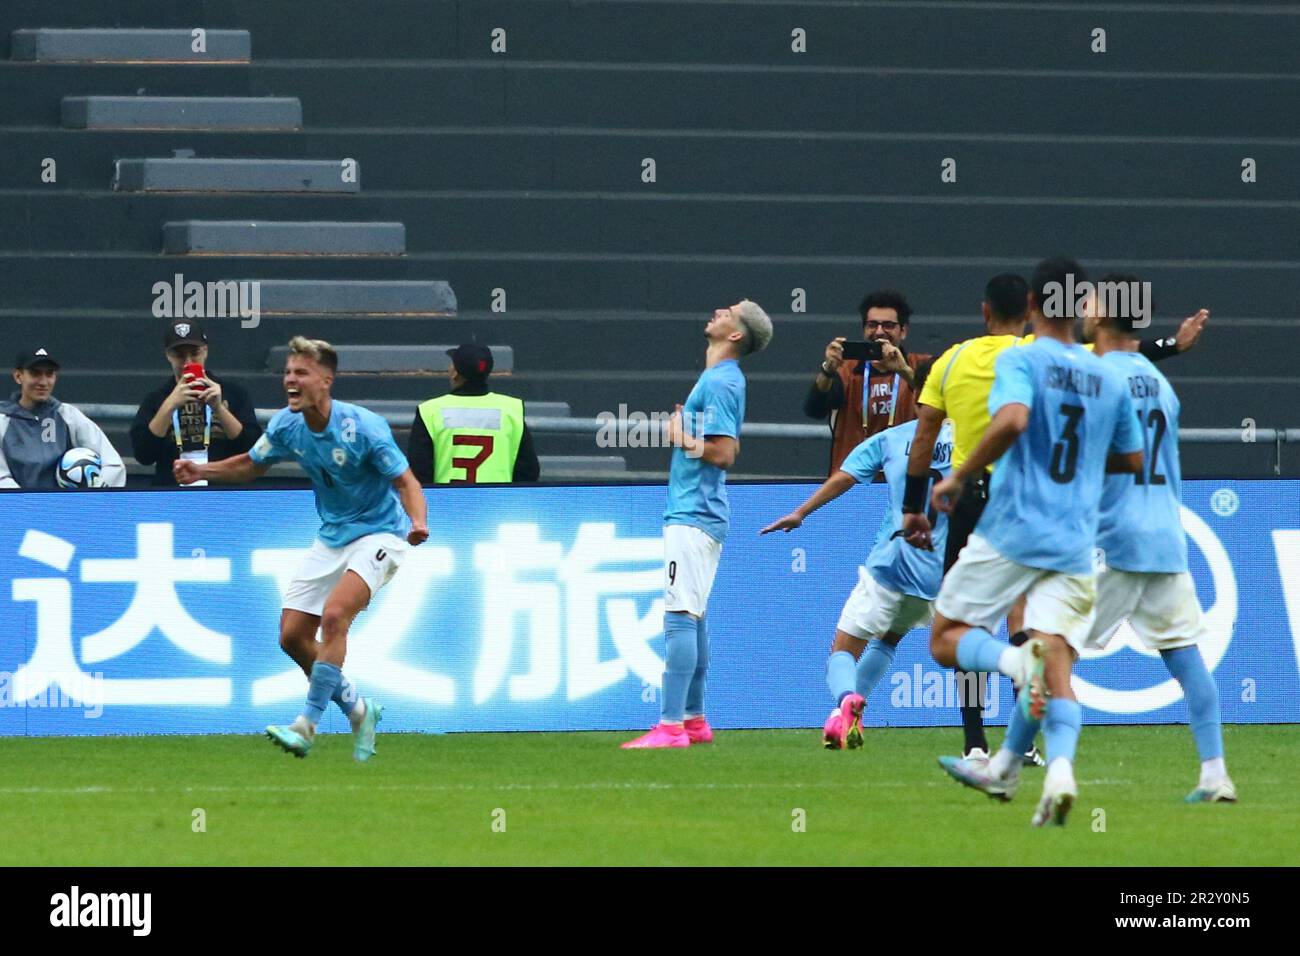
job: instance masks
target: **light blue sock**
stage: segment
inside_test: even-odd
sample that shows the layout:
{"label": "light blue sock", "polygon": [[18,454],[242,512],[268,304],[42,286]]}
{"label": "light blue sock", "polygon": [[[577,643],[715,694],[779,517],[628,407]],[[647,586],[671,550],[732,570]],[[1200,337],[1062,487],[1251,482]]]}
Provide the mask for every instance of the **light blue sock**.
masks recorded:
{"label": "light blue sock", "polygon": [[664,618],[665,650],[666,664],[664,673],[661,700],[661,720],[673,722],[683,722],[689,688],[695,673],[698,656],[698,633],[696,620],[684,612],[666,612]]}
{"label": "light blue sock", "polygon": [[704,712],[704,705],[707,682],[707,672],[710,661],[710,653],[706,614],[700,617],[696,623],[697,639],[697,653],[695,666],[686,697],[684,716],[688,718],[702,716]]}
{"label": "light blue sock", "polygon": [[336,666],[318,660],[313,664],[307,700],[302,715],[315,726],[320,723],[324,710],[338,689],[342,679],[341,670]]}
{"label": "light blue sock", "polygon": [[1049,764],[1057,757],[1064,757],[1073,763],[1082,722],[1082,710],[1077,701],[1060,698],[1048,699],[1045,717],[1042,725],[1046,744],[1046,758]]}
{"label": "light blue sock", "polygon": [[1028,751],[1032,745],[1040,726],[1040,721],[1024,715],[1021,708],[1013,703],[1011,710],[1011,717],[1003,744],[1003,747],[1018,755],[1022,755]]}
{"label": "light blue sock", "polygon": [[346,675],[341,673],[340,682],[331,699],[345,716],[349,718],[360,700],[360,696],[355,685]]}
{"label": "light blue sock", "polygon": [[988,631],[981,628],[972,628],[960,639],[957,649],[957,665],[960,670],[982,672],[999,672],[998,661],[1007,644],[994,638]]}
{"label": "light blue sock", "polygon": [[893,663],[896,647],[877,638],[870,641],[858,662],[856,672],[856,692],[865,699],[869,697],[871,692]]}
{"label": "light blue sock", "polygon": [[833,698],[838,706],[844,698],[855,691],[855,674],[857,663],[850,651],[838,651],[831,654],[827,661],[826,672],[827,685]]}
{"label": "light blue sock", "polygon": [[1219,696],[1217,687],[1196,646],[1159,652],[1166,666],[1182,687],[1190,711],[1190,723],[1199,757],[1203,761],[1223,757],[1223,750]]}

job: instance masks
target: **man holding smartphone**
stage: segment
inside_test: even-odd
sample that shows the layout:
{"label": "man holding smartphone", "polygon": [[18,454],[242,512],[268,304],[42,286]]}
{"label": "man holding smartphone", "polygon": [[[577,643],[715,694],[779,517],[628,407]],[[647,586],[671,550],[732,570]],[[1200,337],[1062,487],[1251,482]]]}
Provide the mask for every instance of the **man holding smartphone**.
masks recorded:
{"label": "man holding smartphone", "polygon": [[129,432],[136,461],[155,467],[154,485],[177,486],[171,464],[181,458],[202,463],[230,458],[248,451],[262,434],[248,391],[236,382],[214,376],[207,369],[208,339],[197,319],[187,318],[169,321],[164,339],[165,354],[173,375],[142,400]]}
{"label": "man holding smartphone", "polygon": [[804,413],[811,419],[831,419],[832,442],[829,474],[834,474],[847,456],[861,441],[890,427],[916,418],[915,369],[933,356],[907,353],[903,345],[909,330],[912,309],[901,292],[884,288],[869,293],[859,306],[866,348],[860,343],[847,343],[845,337],[838,337],[828,344],[821,366],[805,398]]}

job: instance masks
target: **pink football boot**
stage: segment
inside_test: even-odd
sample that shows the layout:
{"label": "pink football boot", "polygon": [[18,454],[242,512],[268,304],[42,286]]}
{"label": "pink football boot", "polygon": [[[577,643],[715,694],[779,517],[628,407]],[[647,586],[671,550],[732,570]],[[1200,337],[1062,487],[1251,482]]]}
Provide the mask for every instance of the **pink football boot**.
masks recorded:
{"label": "pink football boot", "polygon": [[622,749],[683,748],[690,746],[690,739],[683,725],[670,725],[661,722],[644,735],[621,745]]}
{"label": "pink football boot", "polygon": [[848,749],[860,749],[863,745],[863,739],[861,719],[866,703],[862,696],[852,693],[845,697],[840,706],[842,741],[842,746]]}
{"label": "pink football boot", "polygon": [[712,742],[714,734],[705,717],[701,715],[684,720],[684,727],[691,744]]}
{"label": "pink football boot", "polygon": [[842,719],[840,708],[832,710],[824,726],[823,737],[823,746],[827,749],[842,749],[843,743],[843,735],[841,727]]}

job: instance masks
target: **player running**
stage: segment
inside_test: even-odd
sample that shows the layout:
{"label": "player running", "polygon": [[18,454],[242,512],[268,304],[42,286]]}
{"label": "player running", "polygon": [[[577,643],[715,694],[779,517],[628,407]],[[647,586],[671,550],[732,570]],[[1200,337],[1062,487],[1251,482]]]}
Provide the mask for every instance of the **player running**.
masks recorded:
{"label": "player running", "polygon": [[[1001,799],[1010,799],[1017,785],[1020,761],[1042,721],[1048,761],[1043,793],[1031,822],[1063,824],[1077,794],[1072,765],[1083,716],[1069,684],[1073,661],[1088,632],[1095,595],[1093,555],[1106,472],[1139,473],[1143,465],[1143,441],[1127,386],[1113,368],[1074,342],[1074,315],[1044,316],[1045,287],[1079,271],[1072,259],[1049,259],[1036,266],[1031,285],[1031,316],[1037,338],[1032,345],[1005,350],[999,357],[988,407],[993,419],[977,447],[953,475],[936,486],[931,499],[940,511],[951,511],[968,481],[997,460],[988,504],[969,542],[943,583],[937,601],[930,648],[938,664],[1006,674],[1021,691],[1002,748],[987,764],[950,757],[940,758],[941,765],[958,780]],[[1018,648],[994,639],[991,631],[1021,595],[1026,594],[1025,627],[1031,639]]]}
{"label": "player running", "polygon": [[[848,491],[854,484],[872,482],[877,473],[884,473],[891,498],[872,550],[858,572],[859,579],[841,611],[827,665],[827,684],[836,703],[823,729],[823,745],[829,749],[858,749],[863,743],[862,718],[868,696],[892,665],[897,645],[910,630],[929,622],[942,577],[947,517],[931,513],[933,550],[923,550],[906,544],[902,539],[901,510],[912,440],[918,424],[916,420],[884,430],[860,443],[845,459],[838,470],[796,510],[761,529],[760,534],[795,530],[816,510]],[[930,477],[940,481],[950,473],[953,450],[953,428],[945,423],[933,447]],[[920,393],[933,362],[924,363],[916,369],[916,391]]]}
{"label": "player running", "polygon": [[[290,341],[283,382],[289,406],[277,413],[249,453],[206,465],[180,459],[173,470],[181,485],[202,479],[220,482],[247,482],[263,475],[274,462],[296,460],[311,479],[322,525],[313,546],[285,593],[281,621],[280,644],[311,680],[304,710],[288,727],[269,725],[265,734],[287,752],[303,758],[309,753],[324,710],[332,699],[350,720],[354,735],[354,758],[362,762],[374,755],[376,726],[382,716],[382,704],[362,697],[342,671],[349,628],[354,618],[392,577],[404,559],[408,545],[419,545],[428,539],[425,498],[385,420],[366,409],[331,399],[330,391],[338,365],[338,355],[328,342],[297,336]],[[318,628],[324,641],[315,642]]]}
{"label": "player running", "polygon": [[[1167,669],[1183,688],[1191,716],[1191,727],[1201,762],[1200,780],[1185,802],[1236,802],[1236,791],[1225,767],[1218,690],[1196,645],[1204,630],[1202,611],[1188,567],[1188,548],[1181,520],[1181,470],[1178,440],[1180,401],[1166,378],[1139,352],[1131,318],[1090,315],[1085,320],[1085,338],[1094,340],[1097,354],[1124,376],[1147,442],[1145,470],[1140,474],[1110,476],[1106,480],[1097,545],[1104,554],[1105,567],[1097,578],[1096,617],[1084,645],[1090,649],[1106,647],[1126,617],[1146,646],[1158,652]],[[1134,276],[1111,276],[1102,281],[1137,281]],[[1206,309],[1197,314],[1208,318]]]}
{"label": "player running", "polygon": [[706,621],[707,604],[730,520],[724,473],[736,462],[745,407],[746,383],[739,366],[739,358],[764,349],[772,339],[772,322],[762,308],[748,299],[715,311],[706,328],[706,367],[683,406],[679,404],[666,429],[666,438],[673,445],[664,532],[665,570],[665,668],[662,685],[660,722],[647,733],[621,745],[625,749],[680,747],[710,742],[714,736],[703,713],[710,650]]}

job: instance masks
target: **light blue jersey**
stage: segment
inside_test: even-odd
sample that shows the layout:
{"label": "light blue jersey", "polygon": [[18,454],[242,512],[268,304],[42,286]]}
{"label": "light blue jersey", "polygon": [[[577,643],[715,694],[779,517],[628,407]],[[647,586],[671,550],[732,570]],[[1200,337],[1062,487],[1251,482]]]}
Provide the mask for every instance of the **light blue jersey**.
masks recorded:
{"label": "light blue jersey", "polygon": [[1101,360],[1119,371],[1123,377],[1136,410],[1136,419],[1145,437],[1145,462],[1142,474],[1107,475],[1102,504],[1097,546],[1105,552],[1107,566],[1126,571],[1152,573],[1181,573],[1188,570],[1188,547],[1181,521],[1181,468],[1178,442],[1180,402],[1165,376],[1140,352],[1108,352]]}
{"label": "light blue jersey", "polygon": [[[943,564],[948,526],[948,516],[930,511],[933,550],[927,551],[907,544],[902,535],[902,510],[911,445],[918,423],[913,421],[880,432],[861,443],[846,458],[839,468],[861,483],[870,483],[878,472],[883,472],[888,483],[890,500],[866,566],[875,580],[891,590],[929,601],[937,597],[943,577]],[[952,466],[953,432],[951,423],[945,422],[935,443],[930,472],[932,482],[949,476]]]}
{"label": "light blue jersey", "polygon": [[1077,344],[1067,345],[1051,338],[1038,338],[1031,345],[1006,350],[997,360],[988,411],[992,417],[1008,404],[1023,404],[1030,409],[1028,426],[997,464],[990,487],[989,502],[975,530],[1003,557],[1029,567],[1081,575],[1092,573],[1107,458],[1112,452],[1126,454],[1143,450],[1143,441],[1129,389],[1115,368]]}
{"label": "light blue jersey", "polygon": [[391,483],[408,469],[407,460],[394,441],[386,420],[362,407],[334,400],[326,429],[317,433],[308,428],[303,415],[284,408],[276,414],[248,455],[259,465],[296,460],[312,481],[317,510],[323,522],[317,536],[329,547],[340,547],[365,535],[386,532],[405,538],[411,524]]}
{"label": "light blue jersey", "polygon": [[[696,457],[687,456],[683,449],[677,448],[672,452],[666,509],[664,515],[665,525],[681,524],[698,528],[720,542],[725,540],[729,524],[729,506],[725,484],[725,471]],[[746,383],[737,361],[729,358],[704,371],[693,388],[683,408],[684,429],[696,438],[729,437],[739,440],[745,411]]]}

